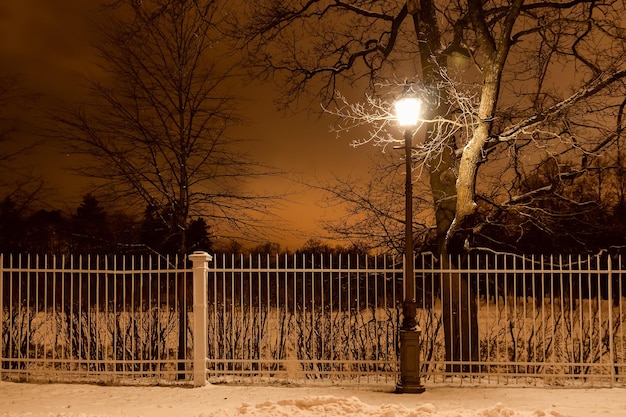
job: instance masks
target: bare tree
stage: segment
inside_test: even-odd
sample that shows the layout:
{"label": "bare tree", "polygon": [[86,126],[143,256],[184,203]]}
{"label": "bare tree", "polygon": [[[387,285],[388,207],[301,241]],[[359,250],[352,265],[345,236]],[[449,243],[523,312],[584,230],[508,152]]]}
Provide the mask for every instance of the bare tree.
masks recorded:
{"label": "bare tree", "polygon": [[[587,171],[595,158],[619,142],[623,129],[625,59],[623,18],[624,4],[619,1],[574,0],[565,2],[491,1],[453,1],[415,0],[380,2],[366,1],[250,1],[247,23],[238,24],[254,71],[280,81],[285,103],[307,102],[302,98],[308,94],[327,105],[336,100],[337,89],[365,88],[369,98],[360,104],[340,100],[334,112],[356,127],[368,122],[373,128],[358,143],[392,144],[402,140],[389,112],[395,80],[414,82],[428,104],[422,129],[427,140],[412,147],[415,172],[427,172],[431,190],[439,251],[442,255],[462,253],[479,223],[477,196],[486,191],[495,203],[520,204],[541,190],[526,190],[525,195],[510,195],[521,164],[529,170],[546,158],[557,157],[578,165],[569,175],[570,180]],[[475,361],[478,355],[476,310],[466,278],[452,275],[443,280],[447,360]]]}
{"label": "bare tree", "polygon": [[[324,191],[325,195],[322,203],[334,213],[342,213],[341,217],[334,217],[323,220],[322,224],[325,230],[333,236],[352,243],[356,243],[370,250],[381,250],[403,253],[405,248],[404,235],[404,196],[404,171],[400,166],[402,162],[393,152],[388,152],[378,161],[373,161],[370,172],[371,178],[344,176],[335,175],[328,179],[319,179],[308,186]],[[425,217],[415,216],[413,223],[415,246],[424,250],[437,250],[431,246],[435,236],[434,226],[426,221]],[[415,192],[414,203],[417,212],[430,212],[432,205],[426,185],[417,183],[418,191]],[[342,210],[333,210],[338,207]]]}
{"label": "bare tree", "polygon": [[[209,218],[222,232],[230,227],[249,230],[260,225],[259,214],[266,212],[271,197],[257,196],[247,193],[242,183],[263,173],[262,167],[247,157],[237,145],[237,140],[229,136],[230,129],[241,122],[236,109],[237,99],[233,94],[232,71],[227,59],[220,55],[219,28],[220,11],[217,1],[157,0],[138,1],[120,0],[111,3],[108,11],[111,19],[103,25],[103,40],[98,47],[105,78],[91,82],[91,100],[78,110],[54,115],[56,126],[53,135],[65,138],[70,152],[84,156],[84,165],[78,168],[79,173],[99,180],[99,195],[137,203],[160,216],[171,237],[178,242],[178,262],[184,262],[186,253],[186,235],[194,214]],[[179,282],[179,355],[181,372],[187,353],[187,284],[182,273]]]}
{"label": "bare tree", "polygon": [[268,174],[268,170],[248,157],[239,145],[241,141],[230,136],[231,129],[243,122],[237,112],[238,99],[233,93],[234,77],[227,58],[220,54],[218,22],[220,15],[218,3],[210,0],[200,2],[153,0],[141,2],[121,0],[112,3],[108,14],[112,17],[103,27],[104,40],[98,45],[104,76],[89,82],[91,93],[90,100],[78,109],[52,115],[57,123],[51,135],[65,137],[69,152],[85,156],[83,165],[76,168],[79,174],[95,178],[100,186],[98,195],[126,201],[160,214],[164,224],[173,239],[179,242],[178,254],[186,254],[184,235],[193,216],[201,215],[210,218],[222,234],[232,233],[232,229],[250,229],[261,226],[260,217],[271,203],[271,197],[254,195],[246,191],[244,184],[255,177]]}

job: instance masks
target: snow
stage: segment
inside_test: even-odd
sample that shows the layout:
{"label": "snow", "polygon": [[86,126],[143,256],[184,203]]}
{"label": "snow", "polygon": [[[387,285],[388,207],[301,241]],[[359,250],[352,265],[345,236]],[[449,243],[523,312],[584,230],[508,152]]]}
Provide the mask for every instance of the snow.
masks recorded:
{"label": "snow", "polygon": [[0,382],[0,417],[236,417],[324,417],[328,416],[369,417],[531,417],[626,416],[626,388],[573,389],[567,388],[448,387],[444,386],[428,386],[424,394],[395,394],[392,387],[342,387],[209,385],[201,388],[168,387],[108,386],[73,384],[37,384]]}

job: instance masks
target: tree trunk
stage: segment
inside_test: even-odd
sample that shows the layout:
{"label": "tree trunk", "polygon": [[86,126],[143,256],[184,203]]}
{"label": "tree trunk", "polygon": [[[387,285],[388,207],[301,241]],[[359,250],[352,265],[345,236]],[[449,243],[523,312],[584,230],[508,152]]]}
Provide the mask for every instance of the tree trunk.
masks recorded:
{"label": "tree trunk", "polygon": [[[476,299],[467,276],[456,273],[443,273],[441,281],[441,294],[442,300],[447,372],[463,372],[472,369],[467,362],[478,360],[479,347]],[[455,144],[455,137],[450,137],[442,153],[428,162],[430,183],[435,211],[438,250],[443,269],[455,269],[459,267],[463,245],[458,243],[462,238],[456,233],[449,233],[454,224],[457,207],[457,188]],[[421,0],[417,9],[414,1],[407,2],[409,12],[413,15],[416,34],[424,33],[424,41],[419,43],[423,79],[427,86],[435,87],[442,84],[441,67],[446,65],[445,56],[438,55],[439,62],[435,62],[434,58],[441,45],[434,5],[431,0]],[[427,120],[434,120],[439,116],[444,117],[448,110],[443,103],[448,103],[444,90],[439,89],[438,107],[429,109],[425,116]],[[437,140],[436,125],[431,123],[427,128],[426,141]],[[458,255],[455,260],[451,255]]]}
{"label": "tree trunk", "polygon": [[[446,372],[455,373],[476,370],[476,366],[470,366],[467,362],[476,362],[479,358],[479,349],[476,295],[467,276],[457,273],[443,273],[441,280],[442,311],[445,339],[446,364]],[[442,270],[458,269],[461,263],[463,246],[460,242],[461,238],[457,236],[452,239],[448,239],[448,232],[454,218],[456,207],[456,180],[454,167],[455,161],[453,138],[444,152],[429,162],[429,171],[431,191],[433,196],[435,211],[438,249]]]}
{"label": "tree trunk", "polygon": [[[456,373],[475,372],[479,369],[475,363],[479,358],[479,346],[476,297],[468,277],[457,272],[442,273],[442,313],[444,328],[446,356],[446,373]],[[441,256],[442,269],[457,269],[459,265],[454,265],[452,256]]]}

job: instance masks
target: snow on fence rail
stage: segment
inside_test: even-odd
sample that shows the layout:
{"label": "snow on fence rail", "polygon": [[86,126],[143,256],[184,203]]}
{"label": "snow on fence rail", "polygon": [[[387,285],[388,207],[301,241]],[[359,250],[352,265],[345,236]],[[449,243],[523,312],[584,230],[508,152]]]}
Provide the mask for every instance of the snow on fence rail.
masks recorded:
{"label": "snow on fence rail", "polygon": [[[390,256],[301,255],[259,256],[216,255],[210,264],[194,262],[194,268],[179,260],[142,257],[52,257],[2,256],[0,309],[2,313],[1,373],[3,378],[46,379],[136,380],[165,382],[194,377],[194,381],[271,380],[306,381],[327,380],[394,383],[397,376],[398,329],[401,321],[401,303],[404,298],[402,258]],[[624,385],[626,354],[624,263],[621,256],[552,256],[524,257],[508,254],[483,253],[443,260],[426,253],[415,257],[416,299],[422,336],[422,371],[425,382],[551,384]],[[478,351],[472,354],[473,361],[445,360],[442,290],[445,279],[466,280],[470,289],[468,295],[476,304]],[[183,359],[178,357],[181,299],[190,315],[183,334],[190,339]],[[201,336],[207,343],[192,343]]]}

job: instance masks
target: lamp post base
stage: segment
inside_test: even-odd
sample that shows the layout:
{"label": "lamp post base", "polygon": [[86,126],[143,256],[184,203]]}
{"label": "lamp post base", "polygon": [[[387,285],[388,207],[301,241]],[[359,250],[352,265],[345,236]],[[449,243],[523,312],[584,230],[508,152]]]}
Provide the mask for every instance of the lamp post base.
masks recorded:
{"label": "lamp post base", "polygon": [[400,378],[396,386],[396,393],[421,393],[425,392],[425,388],[420,381],[420,361],[419,357],[420,351],[420,340],[421,330],[414,329],[408,330],[400,330]]}

